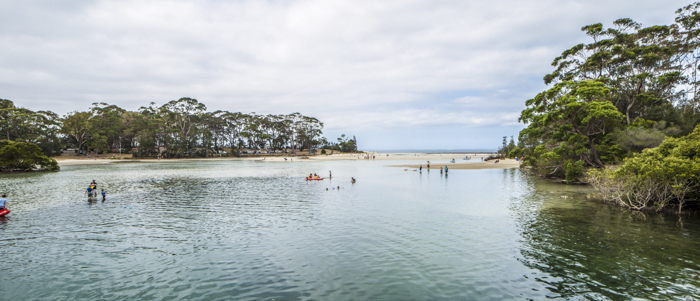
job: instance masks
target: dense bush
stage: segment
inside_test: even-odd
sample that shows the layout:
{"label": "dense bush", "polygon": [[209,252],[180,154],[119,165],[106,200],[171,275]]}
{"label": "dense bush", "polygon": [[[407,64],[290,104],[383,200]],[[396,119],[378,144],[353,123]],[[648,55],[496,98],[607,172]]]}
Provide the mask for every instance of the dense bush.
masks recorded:
{"label": "dense bush", "polygon": [[0,171],[8,172],[15,171],[30,171],[35,170],[58,171],[59,167],[56,160],[46,156],[36,144],[23,142],[16,142],[8,140],[0,140]]}
{"label": "dense bush", "polygon": [[700,198],[700,124],[689,135],[679,138],[667,138],[658,147],[643,150],[641,154],[625,160],[623,165],[618,168],[611,169],[591,170],[588,175],[589,182],[600,192],[603,199],[615,202],[633,209],[653,208],[660,210],[669,205],[675,206],[680,214],[685,203]]}

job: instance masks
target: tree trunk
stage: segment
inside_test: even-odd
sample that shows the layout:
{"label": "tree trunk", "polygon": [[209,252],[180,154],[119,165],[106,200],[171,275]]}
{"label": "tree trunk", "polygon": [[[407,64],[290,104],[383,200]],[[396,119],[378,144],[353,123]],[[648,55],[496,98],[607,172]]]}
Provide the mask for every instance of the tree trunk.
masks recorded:
{"label": "tree trunk", "polygon": [[593,162],[596,166],[594,167],[601,168],[604,166],[604,165],[600,159],[594,144],[593,139],[594,138],[588,137],[589,141],[589,147],[593,156]]}

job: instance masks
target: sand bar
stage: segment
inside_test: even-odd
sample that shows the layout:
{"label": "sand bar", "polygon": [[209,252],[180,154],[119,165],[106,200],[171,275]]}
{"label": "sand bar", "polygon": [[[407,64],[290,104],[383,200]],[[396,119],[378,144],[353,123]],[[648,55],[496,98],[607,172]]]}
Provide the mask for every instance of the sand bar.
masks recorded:
{"label": "sand bar", "polygon": [[[286,162],[325,161],[345,161],[349,160],[360,161],[381,161],[388,163],[387,161],[419,161],[414,164],[392,165],[385,165],[389,167],[399,167],[409,169],[416,169],[422,165],[423,169],[427,169],[427,161],[431,161],[431,169],[437,170],[446,166],[450,169],[503,169],[519,167],[520,162],[510,159],[501,160],[497,163],[493,160],[486,162],[481,162],[481,159],[490,155],[485,153],[460,154],[438,153],[439,154],[421,153],[376,153],[374,154],[369,154],[370,158],[373,155],[375,159],[366,159],[367,154],[345,154],[321,155],[306,157],[286,157],[291,160]],[[285,162],[283,157],[227,157],[205,158],[157,159],[142,159],[123,156],[121,160],[115,159],[108,159],[106,155],[95,158],[90,158],[71,156],[66,156],[54,157],[57,159],[59,166],[101,164],[138,163],[177,163],[199,161],[205,161],[228,160],[232,161],[247,160],[261,160],[265,159],[266,162]],[[468,155],[472,160],[463,160]],[[456,163],[448,163],[454,158]]]}
{"label": "sand bar", "polygon": [[[484,162],[452,163],[431,163],[430,168],[432,170],[444,169],[445,166],[448,166],[448,170],[455,169],[501,169],[516,168],[520,166],[520,162],[513,159],[505,159],[498,162],[500,163],[495,163],[495,160]],[[400,167],[410,169],[418,169],[422,165],[423,169],[427,169],[427,163],[425,164],[394,165],[389,165],[389,167]]]}

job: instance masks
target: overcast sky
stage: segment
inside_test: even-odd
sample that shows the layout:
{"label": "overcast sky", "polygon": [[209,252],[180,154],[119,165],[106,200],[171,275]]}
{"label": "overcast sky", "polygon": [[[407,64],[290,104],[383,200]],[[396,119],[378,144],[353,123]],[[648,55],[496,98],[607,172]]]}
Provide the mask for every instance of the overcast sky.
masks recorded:
{"label": "overcast sky", "polygon": [[19,106],[35,110],[50,110],[62,115],[74,110],[87,110],[93,102],[106,102],[133,111],[154,101],[157,105],[183,97],[195,97],[210,109],[271,114],[303,113],[325,122],[324,135],[333,140],[343,133],[357,136],[360,149],[496,149],[505,135],[516,135],[525,126],[516,122],[526,100],[545,88],[541,78],[552,70],[551,61],[565,49],[589,39],[579,30],[584,25],[601,22],[608,27],[617,18],[629,17],[645,25],[672,24],[675,10],[691,2],[670,0],[581,0],[397,1],[70,1],[0,1],[0,98],[10,99]]}

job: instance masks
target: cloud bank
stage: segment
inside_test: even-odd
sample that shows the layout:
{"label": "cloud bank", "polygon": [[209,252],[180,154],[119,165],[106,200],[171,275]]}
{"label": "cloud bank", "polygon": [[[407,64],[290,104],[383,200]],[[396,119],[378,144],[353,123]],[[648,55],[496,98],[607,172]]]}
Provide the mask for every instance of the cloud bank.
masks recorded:
{"label": "cloud bank", "polygon": [[58,3],[54,1],[7,1],[0,4],[0,46],[0,96],[30,109],[52,110],[62,115],[70,111],[87,109],[92,102],[107,102],[131,110],[155,101],[158,105],[184,96],[196,98],[212,109],[275,114],[298,112],[324,120],[326,135],[332,139],[343,133],[357,136],[362,149],[420,148],[425,149],[496,148],[503,135],[514,135],[524,126],[516,122],[525,101],[544,88],[541,77],[552,70],[549,64],[561,51],[587,40],[580,27],[600,21],[609,26],[617,18],[630,17],[646,25],[672,23],[675,9],[690,3],[681,1],[419,1],[299,1],[79,1]]}

